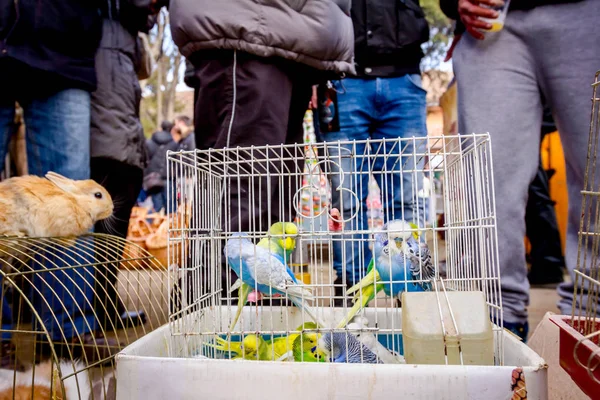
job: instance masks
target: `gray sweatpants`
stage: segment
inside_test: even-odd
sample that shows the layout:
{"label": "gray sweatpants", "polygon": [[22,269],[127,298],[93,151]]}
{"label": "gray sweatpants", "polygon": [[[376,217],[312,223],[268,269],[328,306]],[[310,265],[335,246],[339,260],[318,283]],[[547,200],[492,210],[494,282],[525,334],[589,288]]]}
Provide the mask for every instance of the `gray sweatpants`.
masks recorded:
{"label": "gray sweatpants", "polygon": [[[590,85],[600,67],[600,0],[587,0],[577,3],[542,6],[529,11],[513,11],[508,14],[504,30],[496,34],[488,34],[484,41],[478,41],[465,34],[455,49],[453,61],[458,87],[459,131],[465,133],[490,132],[492,145],[504,320],[508,322],[526,322],[529,293],[524,249],[525,226],[525,212],[529,185],[538,169],[542,115],[541,95],[545,96],[552,108],[564,149],[568,187],[569,213],[566,246],[566,262],[572,277],[577,259],[578,233],[587,150],[590,119],[592,89]],[[565,283],[559,287],[560,300],[559,307],[562,313],[570,314],[573,295],[573,284]]]}

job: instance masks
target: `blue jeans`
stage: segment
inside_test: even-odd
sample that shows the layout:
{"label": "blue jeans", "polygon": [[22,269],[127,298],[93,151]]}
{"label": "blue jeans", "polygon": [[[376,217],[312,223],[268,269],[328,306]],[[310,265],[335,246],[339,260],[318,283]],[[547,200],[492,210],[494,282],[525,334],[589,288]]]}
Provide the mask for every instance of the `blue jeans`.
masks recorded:
{"label": "blue jeans", "polygon": [[[24,108],[24,118],[26,126],[26,141],[29,174],[43,176],[49,171],[53,171],[72,179],[90,179],[90,93],[79,89],[67,89],[46,97],[19,103]],[[97,325],[93,308],[94,271],[92,267],[85,267],[76,269],[68,269],[36,273],[29,276],[33,286],[30,298],[53,340],[64,340],[95,330]],[[0,161],[5,159],[14,119],[14,103],[0,105]],[[77,246],[61,254],[62,259],[69,260],[69,264],[89,264],[92,260],[93,254],[88,243],[86,251]],[[39,271],[41,263],[47,268],[59,268],[67,266],[48,252],[44,258],[38,257],[32,267]],[[2,326],[5,330],[12,322],[13,316],[4,293],[0,299],[2,310]],[[1,338],[6,339],[11,336],[4,332]]]}
{"label": "blue jeans", "polygon": [[[178,204],[177,198],[178,190],[175,186],[179,181],[175,179],[172,184],[165,184],[165,187],[158,193],[157,193],[151,195],[154,211],[159,212],[162,208],[168,214],[176,212]],[[170,198],[168,198],[169,191],[170,189]]]}
{"label": "blue jeans", "polygon": [[[420,75],[407,75],[396,78],[378,78],[368,79],[350,78],[334,84],[338,94],[340,132],[322,132],[322,138],[327,143],[326,154],[330,161],[326,166],[331,174],[332,196],[332,206],[340,211],[344,220],[344,230],[352,233],[333,235],[333,265],[340,280],[346,275],[348,285],[358,282],[364,275],[371,256],[369,245],[367,203],[369,175],[374,177],[381,189],[384,220],[403,219],[423,226],[423,200],[417,196],[423,181],[423,159],[422,152],[426,150],[426,140],[416,141],[417,148],[410,140],[403,141],[400,147],[397,141],[368,146],[363,142],[336,143],[340,141],[361,141],[369,139],[421,138],[427,136],[426,119],[426,91],[422,88]],[[414,151],[421,153],[419,157],[414,157]]]}

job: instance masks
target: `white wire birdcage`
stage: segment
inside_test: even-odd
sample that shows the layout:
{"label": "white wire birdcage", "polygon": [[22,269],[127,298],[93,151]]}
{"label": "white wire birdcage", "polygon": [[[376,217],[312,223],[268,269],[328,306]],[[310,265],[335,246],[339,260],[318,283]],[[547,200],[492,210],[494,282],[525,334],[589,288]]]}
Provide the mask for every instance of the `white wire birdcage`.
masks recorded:
{"label": "white wire birdcage", "polygon": [[[441,334],[461,337],[458,320],[465,317],[451,307],[451,292],[479,292],[484,300],[488,323],[494,330],[493,364],[501,365],[503,361],[503,331],[490,139],[486,133],[461,136],[317,143],[306,153],[304,144],[267,146],[168,153],[168,207],[171,211],[184,202],[192,209],[188,220],[181,217],[172,222],[169,232],[169,256],[182,261],[169,273],[175,290],[170,297],[170,330],[172,337],[185,338],[185,348],[171,346],[170,355],[178,357],[238,358],[266,360],[295,360],[293,342],[308,336],[320,357],[327,353],[331,359],[332,347],[319,351],[320,346],[331,346],[321,339],[333,332],[346,334],[347,347],[356,335],[381,361],[389,356],[401,363],[403,350],[401,302],[393,288],[412,284],[436,292],[437,304],[432,311],[441,322]],[[349,293],[349,288],[368,273],[367,268],[373,253],[398,242],[396,226],[404,226],[404,244],[413,236],[418,244],[419,264],[411,278],[377,277],[379,283],[390,285],[392,297],[380,293],[358,314],[367,318],[344,319],[352,307],[352,297],[358,302],[368,298],[365,290]],[[279,261],[292,268],[296,284],[285,283],[286,294],[277,298],[272,290],[259,285],[261,270],[245,271],[243,262],[240,273],[245,286],[236,290],[238,277],[230,267],[245,256],[263,257],[258,241],[265,239],[279,242],[280,250],[267,249],[268,254],[281,250]],[[419,194],[424,175],[441,176],[443,189],[442,199],[445,221],[443,227],[425,223],[423,198]],[[369,223],[365,205],[370,177],[376,178],[381,194],[381,207],[387,236],[377,236],[383,231],[375,224]],[[303,193],[317,191],[314,177],[325,178],[331,189],[332,201],[319,199],[320,207],[302,209]],[[241,309],[237,320],[239,294],[248,292],[254,303]],[[433,269],[425,270],[425,247],[430,250]],[[283,226],[271,227],[278,222],[298,222],[294,229]],[[383,357],[372,348],[381,345],[390,353]],[[411,222],[411,226],[388,224],[397,220]],[[451,318],[445,321],[442,315],[448,308]],[[329,221],[326,225],[320,222],[323,216]],[[304,304],[302,310],[291,304]],[[361,361],[367,362],[361,349]],[[448,355],[441,356],[449,364]]]}
{"label": "white wire birdcage", "polygon": [[561,330],[560,343],[560,354],[561,364],[585,393],[592,397],[597,396],[600,390],[600,258],[600,181],[598,153],[600,134],[600,71],[595,74],[593,85],[592,108],[588,146],[588,150],[582,195],[582,208],[580,221],[577,263],[574,273],[574,290],[571,316],[556,316],[552,318]]}

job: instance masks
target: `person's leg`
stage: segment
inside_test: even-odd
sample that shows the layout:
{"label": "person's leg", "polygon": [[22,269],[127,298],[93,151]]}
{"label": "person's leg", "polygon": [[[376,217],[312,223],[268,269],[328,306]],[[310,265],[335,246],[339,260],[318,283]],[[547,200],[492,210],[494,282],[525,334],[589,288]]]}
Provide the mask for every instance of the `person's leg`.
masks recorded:
{"label": "person's leg", "polygon": [[[427,142],[421,138],[427,137],[426,116],[426,91],[422,88],[420,75],[406,75],[396,78],[378,79],[378,94],[384,99],[378,108],[377,117],[378,124],[372,134],[372,139],[390,139],[401,138],[405,140],[372,146],[372,152],[377,155],[374,174],[381,189],[385,222],[399,218],[413,222],[421,227],[425,227],[424,214],[424,205],[423,199],[417,195],[423,184],[423,169]],[[418,139],[413,142],[413,137]]]}
{"label": "person's leg", "polygon": [[[14,353],[14,348],[10,342],[12,337],[11,331],[15,328],[13,325],[13,315],[9,297],[7,294],[7,289],[4,285],[2,276],[0,273],[0,306],[1,310],[0,319],[0,356],[0,368],[12,369],[17,365]],[[15,104],[14,100],[7,99],[0,102],[0,173],[3,170],[11,136],[14,133],[13,124],[15,109]],[[0,250],[0,269],[12,268],[4,263],[11,258]]]}
{"label": "person's leg", "polygon": [[152,200],[153,208],[155,212],[159,212],[162,210],[166,211],[167,202],[166,193],[166,187],[159,192],[151,195]]}
{"label": "person's leg", "polygon": [[[578,234],[581,215],[591,215],[582,208],[582,197],[580,191],[584,189],[583,185],[587,158],[592,88],[591,86],[596,72],[600,67],[600,53],[592,50],[597,48],[597,38],[600,33],[600,27],[597,23],[597,18],[600,14],[600,2],[593,0],[586,0],[576,3],[542,7],[537,8],[531,13],[537,17],[531,28],[540,34],[530,38],[532,45],[536,50],[535,56],[540,60],[540,73],[542,77],[542,87],[553,111],[565,154],[569,207],[565,258],[571,279],[575,279],[573,271],[577,264]],[[573,284],[567,281],[559,286],[558,291],[561,297],[558,306],[562,314],[572,314]],[[571,29],[557,30],[555,26],[564,26],[570,23]],[[598,179],[600,174],[597,169],[594,174]],[[588,299],[584,297],[583,301],[584,309]],[[576,26],[567,21],[577,21]],[[593,186],[598,189],[598,181]],[[592,260],[588,255],[587,260]]]}
{"label": "person's leg", "polygon": [[[118,161],[105,158],[91,158],[91,178],[104,186],[111,196],[115,204],[113,216],[107,220],[98,222],[95,227],[94,232],[115,235],[125,239],[127,235],[130,215],[142,185],[143,173],[141,169]],[[110,330],[126,310],[116,291],[118,268],[118,263],[105,265],[100,271],[96,271],[96,286],[97,295],[96,310],[101,326],[105,329]],[[122,248],[111,250],[118,254],[122,254]],[[139,320],[123,322],[139,323]]]}
{"label": "person's leg", "polygon": [[6,157],[9,151],[9,144],[14,131],[15,102],[8,100],[3,100],[0,94],[0,173],[4,171]]}
{"label": "person's leg", "polygon": [[[8,146],[11,136],[13,133],[13,122],[15,110],[14,102],[6,101],[1,103],[0,104],[0,171],[1,173],[5,165],[4,161],[8,152]],[[12,313],[9,305],[9,301],[5,296],[3,289],[0,295],[0,301],[2,304],[2,311],[0,323],[3,329],[9,329],[12,325]],[[2,332],[0,339],[10,341],[11,335],[6,332]],[[4,256],[0,250],[0,270],[5,266],[1,259]],[[2,275],[0,275],[0,291],[3,287],[2,280]]]}
{"label": "person's leg", "polygon": [[29,174],[43,176],[50,171],[56,172],[72,179],[90,179],[90,94],[84,90],[76,89],[68,89],[42,99],[34,99],[24,105],[24,113],[27,130],[27,151]]}
{"label": "person's leg", "polygon": [[[536,63],[527,45],[522,39],[522,33],[527,30],[527,23],[512,12],[502,33],[489,36],[483,41],[478,41],[465,34],[458,44],[453,55],[455,73],[458,86],[458,101],[459,131],[464,134],[489,132],[491,139],[495,192],[495,200],[502,301],[505,325],[518,324],[517,332],[526,337],[527,309],[529,302],[529,286],[526,275],[524,239],[525,235],[525,211],[528,194],[528,187],[538,167],[542,108],[536,72]],[[458,251],[477,251],[469,248]]]}
{"label": "person's leg", "polygon": [[[202,132],[203,138],[196,143],[202,148],[227,148],[272,145],[279,145],[286,142],[291,101],[294,85],[294,78],[284,66],[276,59],[267,59],[253,56],[240,52],[235,53],[236,61],[234,69],[234,53],[226,52],[221,58],[206,59],[197,64],[196,75],[201,78],[195,119],[195,132]],[[229,187],[227,199],[230,213],[224,229],[231,231],[266,230],[274,221],[270,218],[266,202],[268,193],[263,190],[264,199],[253,204],[248,193],[253,193],[249,186],[266,189],[267,178],[238,178],[238,173],[242,174],[242,168],[264,169],[266,164],[264,160],[251,166],[249,160],[262,160],[267,154],[263,151],[253,155],[241,153],[237,156],[241,164],[229,167],[226,172],[234,184]],[[235,100],[234,97],[234,74],[235,76]]]}
{"label": "person's leg", "polygon": [[[142,185],[144,162],[147,154],[143,129],[139,115],[141,92],[132,58],[119,50],[102,47],[96,52],[95,63],[97,74],[97,86],[95,91],[91,93],[91,126],[90,130],[91,142],[91,178],[105,187],[111,196],[115,205],[112,217],[95,225],[95,232],[115,235],[122,238],[127,236],[130,214]],[[101,325],[105,329],[111,329],[125,309],[116,292],[118,265],[114,262],[96,270],[97,303],[96,308]],[[100,257],[106,257],[102,252],[103,245],[99,244],[96,249]],[[111,250],[118,254],[122,254],[123,246],[119,246]]]}
{"label": "person's leg", "polygon": [[293,201],[295,196],[302,185],[302,174],[304,170],[304,132],[303,121],[312,92],[312,86],[303,74],[309,74],[310,72],[288,63],[288,67],[284,66],[293,82],[292,92],[287,120],[287,133],[284,144],[291,145],[299,145],[292,148],[288,148],[279,155],[287,159],[284,163],[285,171],[277,186],[276,184],[272,193],[272,206],[274,210],[272,214],[272,221],[294,222],[299,210],[299,203],[294,206]]}
{"label": "person's leg", "polygon": [[[252,56],[246,53],[225,51],[221,52],[198,53],[198,57],[192,57],[196,69],[195,74],[200,78],[194,116],[196,143],[199,149],[247,147],[251,146],[278,145],[286,142],[289,115],[294,82],[278,60]],[[258,172],[262,169],[266,174],[265,161],[250,164],[251,159],[264,158],[264,154],[251,156],[249,152],[239,154],[236,165],[229,164],[226,169],[225,188],[223,202],[223,229],[227,232],[243,231],[264,232],[274,221],[269,212],[267,178],[263,176],[239,177],[252,166]],[[222,277],[216,277],[213,270],[204,267],[195,280],[203,282],[202,286],[215,292],[221,287],[223,297],[229,297],[228,288],[237,278],[226,264],[225,257],[221,257]],[[206,258],[202,260],[187,260],[194,265],[203,265],[211,261]],[[188,304],[194,303],[193,293],[187,291]],[[191,221],[200,220],[197,216],[193,216]],[[191,229],[198,229],[192,223]],[[221,255],[221,249],[214,249]],[[175,298],[176,308],[180,306]],[[194,254],[194,249],[190,249],[190,254]]]}
{"label": "person's leg", "polygon": [[[12,338],[12,331],[16,328],[13,324],[13,317],[12,306],[10,303],[11,296],[9,296],[8,288],[4,286],[2,276],[0,275],[0,346],[0,369],[9,369],[20,368],[15,356],[15,350],[14,346],[11,342]],[[4,268],[1,262],[0,263],[0,268]]]}
{"label": "person's leg", "polygon": [[[344,231],[363,231],[367,229],[366,202],[368,194],[369,167],[370,161],[367,156],[369,151],[364,143],[349,143],[354,140],[363,141],[368,139],[375,110],[375,80],[350,78],[335,83],[334,87],[337,92],[339,123],[340,130],[336,132],[321,131],[321,136],[326,143],[325,153],[330,161],[325,166],[330,177],[332,197],[332,207],[338,209],[344,222]],[[333,233],[332,238],[333,266],[337,274],[336,285],[336,296],[342,296],[344,284],[350,287],[361,279],[370,260],[370,252],[366,234],[354,233]]]}
{"label": "person's leg", "polygon": [[[23,104],[25,120],[27,128],[27,146],[28,166],[30,174],[42,176],[51,170],[72,179],[90,179],[90,96],[88,92],[77,89],[67,89],[44,98],[34,99]],[[36,273],[33,284],[36,288],[40,315],[54,340],[65,341],[94,331],[96,327],[93,308],[94,287],[92,266],[76,269],[65,269],[57,271]],[[62,258],[71,260],[70,264],[89,264],[92,260],[93,252],[73,249]],[[47,251],[47,259],[37,259],[37,266],[43,265],[48,268],[66,267],[63,260]]]}
{"label": "person's leg", "polygon": [[112,217],[107,220],[98,222],[95,227],[95,232],[112,234],[126,239],[130,215],[142,186],[142,179],[143,171],[139,168],[106,158],[91,158],[91,178],[104,186],[111,196],[116,206]]}

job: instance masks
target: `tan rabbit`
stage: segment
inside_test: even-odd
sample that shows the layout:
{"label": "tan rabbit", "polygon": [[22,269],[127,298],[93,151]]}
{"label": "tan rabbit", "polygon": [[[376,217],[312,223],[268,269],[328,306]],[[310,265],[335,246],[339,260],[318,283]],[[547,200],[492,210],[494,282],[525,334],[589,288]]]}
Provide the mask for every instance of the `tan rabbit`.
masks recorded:
{"label": "tan rabbit", "polygon": [[11,236],[50,237],[78,236],[88,232],[97,221],[105,219],[111,216],[113,212],[113,202],[108,192],[100,185],[92,180],[72,180],[50,171],[45,178],[33,176],[27,176],[12,178],[0,183],[0,235]]}

